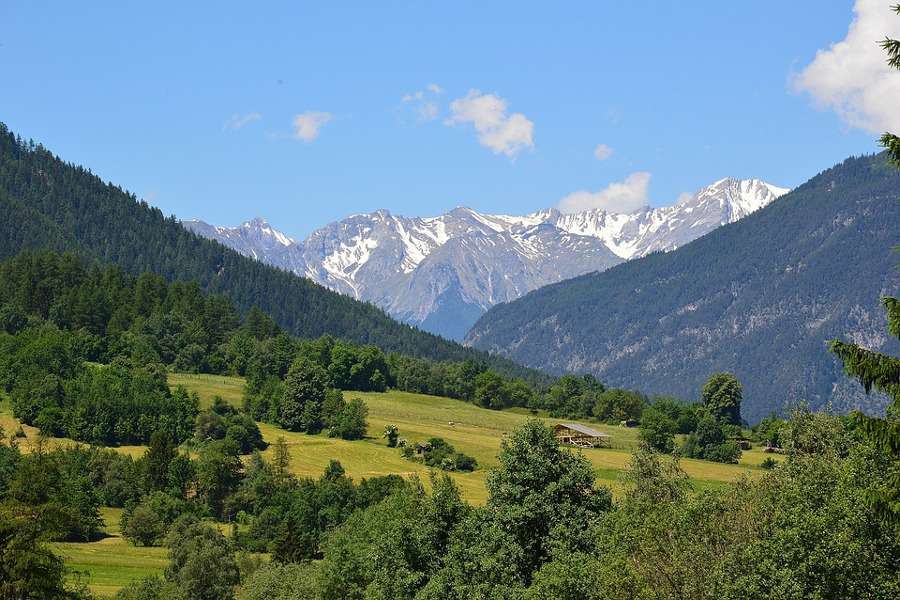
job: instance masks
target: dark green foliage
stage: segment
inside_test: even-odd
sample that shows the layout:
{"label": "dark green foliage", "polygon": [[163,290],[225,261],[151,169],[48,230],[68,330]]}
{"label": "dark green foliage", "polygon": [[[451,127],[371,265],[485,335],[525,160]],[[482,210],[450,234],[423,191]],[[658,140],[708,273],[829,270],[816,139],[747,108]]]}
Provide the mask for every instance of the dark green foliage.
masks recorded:
{"label": "dark green foliage", "polygon": [[387,439],[387,445],[392,448],[397,447],[399,436],[399,430],[397,426],[393,424],[389,424],[385,426],[385,428],[382,437]]}
{"label": "dark green foliage", "polygon": [[234,597],[234,588],[239,582],[239,572],[231,542],[214,528],[189,517],[182,517],[173,524],[165,543],[170,548],[171,561],[165,572],[166,579],[175,584],[184,595],[192,600],[226,600]]}
{"label": "dark green foliage", "polygon": [[740,409],[743,392],[742,386],[734,375],[730,373],[716,373],[711,376],[703,387],[701,395],[703,404],[709,412],[719,423],[724,424],[740,425]]}
{"label": "dark green foliage", "polygon": [[316,568],[309,564],[299,564],[269,563],[254,572],[247,580],[243,581],[238,596],[238,600],[287,600],[310,599],[319,597]]}
{"label": "dark green foliage", "polygon": [[475,380],[475,389],[474,400],[476,404],[485,408],[502,409],[510,405],[510,398],[505,379],[493,371],[485,371],[477,376]]}
{"label": "dark green foliage", "polygon": [[760,467],[764,469],[769,470],[774,469],[778,465],[778,461],[771,457],[767,457],[760,463]]}
{"label": "dark green foliage", "polygon": [[85,366],[71,379],[65,380],[55,373],[49,373],[40,378],[16,381],[11,394],[13,413],[27,424],[39,427],[45,434],[103,445],[136,444],[148,441],[153,432],[160,428],[179,441],[189,438],[197,408],[197,397],[188,393],[181,387],[171,392],[167,385],[165,373],[152,367],[145,368],[118,360],[109,366]]}
{"label": "dark green foliage", "polygon": [[643,395],[636,391],[615,388],[603,391],[598,396],[590,413],[600,421],[611,422],[629,421],[641,419],[643,409],[646,399]]}
{"label": "dark green foliage", "polygon": [[460,499],[458,490],[450,479],[445,475],[434,480],[432,496],[426,495],[418,482],[388,497],[383,501],[353,515],[327,539],[320,571],[321,597],[328,600],[375,598],[412,599],[439,566],[447,548],[447,536],[465,516],[468,509]]}
{"label": "dark green foliage", "polygon": [[[867,393],[873,388],[888,395],[891,399],[885,420],[857,414],[853,418],[865,436],[880,448],[892,456],[893,466],[888,484],[884,489],[873,490],[865,497],[882,519],[900,523],[900,358],[876,352],[848,343],[833,339],[829,347],[843,362],[846,373],[860,382]],[[886,296],[882,301],[888,313],[888,328],[890,335],[900,339],[900,300]]]}
{"label": "dark green foliage", "polygon": [[[14,415],[27,424],[39,427],[45,435],[63,437],[103,445],[145,443],[156,429],[162,429],[179,442],[189,437],[198,401],[182,389],[170,391],[164,370],[153,351],[147,361],[132,357],[130,352],[111,351],[109,347],[118,345],[112,336],[89,333],[86,329],[95,316],[103,313],[103,301],[91,302],[74,312],[75,317],[63,317],[63,304],[50,300],[62,290],[85,292],[76,285],[59,283],[57,278],[78,280],[84,273],[79,262],[68,256],[47,254],[23,257],[0,265],[0,280],[18,282],[8,288],[0,286],[11,300],[55,319],[54,323],[43,322],[38,314],[33,315],[30,324],[15,335],[0,331],[0,387],[9,392]],[[97,360],[111,355],[116,356],[109,365],[85,365],[84,360]],[[95,284],[101,287],[107,276],[115,280],[114,272],[106,272]],[[36,277],[32,269],[36,264],[41,275]]]}
{"label": "dark green foliage", "polygon": [[86,541],[99,538],[102,522],[99,512],[102,488],[98,483],[104,474],[99,473],[94,458],[99,451],[74,448],[70,449],[59,449],[48,452],[39,447],[34,451],[19,458],[14,477],[10,480],[6,498],[41,511],[45,515],[44,534],[56,540],[71,540]]}
{"label": "dark green foliage", "polygon": [[652,409],[657,412],[668,416],[672,421],[676,423],[676,432],[682,434],[686,434],[696,430],[697,424],[702,412],[702,406],[698,404],[687,403],[672,397],[664,396],[658,396],[653,398],[652,403]]}
{"label": "dark green foliage", "polygon": [[641,418],[639,435],[641,440],[656,450],[668,454],[674,451],[675,445],[675,434],[677,431],[677,423],[672,418],[663,412],[652,407],[645,410]]}
{"label": "dark green foliage", "polygon": [[155,491],[144,496],[139,503],[128,505],[122,515],[120,524],[123,537],[129,540],[136,545],[149,546],[160,545],[169,529],[179,516],[193,512],[193,507],[183,499],[161,491]]}
{"label": "dark green foliage", "polygon": [[581,377],[573,375],[562,375],[549,389],[542,399],[540,407],[549,410],[553,416],[561,417],[565,416],[570,417],[587,416],[591,414],[597,401],[597,397],[605,391],[605,387],[592,376]]}
{"label": "dark green foliage", "polygon": [[[511,375],[541,377],[504,359],[492,357],[393,320],[378,308],[326,289],[305,278],[263,264],[188,231],[173,217],[165,217],[161,212],[117,186],[105,183],[86,169],[65,163],[41,146],[18,139],[0,123],[0,258],[10,257],[25,249],[47,248],[59,251],[71,250],[85,256],[118,265],[125,272],[134,275],[152,271],[170,281],[197,281],[201,289],[228,297],[242,313],[256,306],[292,335],[313,338],[328,334],[359,344],[374,344],[383,350],[442,360],[464,360],[472,358],[489,361],[495,369]],[[253,336],[266,336],[272,332],[271,324],[256,313],[246,330]],[[187,346],[182,346],[182,364],[190,365],[194,355]]]}
{"label": "dark green foliage", "polygon": [[197,441],[201,443],[214,440],[229,440],[238,446],[240,454],[248,454],[256,450],[265,449],[265,444],[258,426],[250,415],[239,412],[217,395],[214,399],[211,407],[197,416],[194,436]]}
{"label": "dark green foliage", "polygon": [[681,455],[690,458],[696,458],[725,463],[737,464],[742,451],[736,442],[727,440],[724,427],[710,413],[705,413],[700,418],[695,432],[690,434],[685,440],[680,450]]}
{"label": "dark green foliage", "polygon": [[535,570],[550,558],[553,544],[561,544],[569,551],[579,550],[587,542],[589,529],[611,505],[611,495],[608,489],[594,489],[594,470],[587,458],[559,447],[552,430],[536,420],[530,420],[502,440],[499,458],[500,465],[488,475],[487,486],[489,495],[488,506],[502,530],[509,533],[521,549],[523,558],[516,564],[522,580],[528,582]]}
{"label": "dark green foliage", "polygon": [[[477,467],[477,462],[474,458],[456,450],[452,445],[447,442],[442,438],[430,438],[427,443],[421,445],[421,459],[424,464],[428,466],[438,468],[447,471],[474,471]],[[415,454],[411,454],[408,458],[414,458]]]}
{"label": "dark green foliage", "polygon": [[283,520],[279,523],[271,549],[276,560],[285,561],[295,561],[320,557],[320,539],[326,532],[343,523],[356,508],[356,490],[351,480],[346,476],[342,467],[337,461],[331,461],[320,479],[316,482],[309,480],[300,481],[292,492],[290,501],[283,514]]}
{"label": "dark green foliage", "polygon": [[24,252],[0,264],[0,313],[22,315],[51,322],[59,328],[80,333],[80,348],[86,359],[110,363],[116,356],[133,357],[142,362],[164,363],[182,371],[221,372],[228,368],[221,347],[239,325],[235,309],[224,297],[201,292],[199,285],[179,283],[168,284],[160,277],[147,273],[134,277],[126,274],[119,267],[92,265],[73,255],[48,252]]}
{"label": "dark green foliage", "polygon": [[2,427],[0,427],[0,498],[3,498],[8,492],[10,484],[14,477],[21,456],[17,447],[6,445],[3,440],[2,431]]}
{"label": "dark green foliage", "polygon": [[[896,244],[900,223],[900,171],[887,164],[885,154],[849,159],[819,175],[764,208],[732,224],[726,225],[672,252],[654,254],[591,274],[541,288],[518,300],[493,307],[477,323],[468,337],[478,349],[498,351],[529,366],[562,372],[586,365],[606,383],[692,399],[712,372],[732,371],[743,384],[742,416],[751,424],[775,410],[781,415],[796,398],[804,398],[816,409],[831,403],[831,410],[846,412],[856,407],[875,414],[888,404],[883,395],[868,397],[848,386],[834,357],[825,352],[826,341],[858,329],[861,318],[878,330],[886,323],[876,301],[883,291],[900,288],[900,273],[888,248]],[[891,338],[880,351],[895,356],[900,352],[900,342]]]}
{"label": "dark green foliage", "polygon": [[328,373],[319,365],[301,356],[291,367],[285,380],[284,389],[277,415],[277,421],[280,426],[291,431],[303,431],[309,433],[318,433],[322,428],[322,409],[330,383]]}
{"label": "dark green foliage", "polygon": [[276,560],[286,562],[321,557],[321,542],[326,534],[344,522],[355,510],[369,507],[406,488],[405,479],[395,475],[365,479],[357,486],[346,476],[340,463],[332,461],[318,480],[302,479],[278,476],[275,468],[254,455],[247,466],[246,475],[237,490],[226,502],[226,512],[251,522],[248,530],[240,533],[237,538],[242,547],[254,551],[271,552]]}
{"label": "dark green foliage", "polygon": [[66,571],[63,561],[43,544],[47,532],[42,526],[42,515],[32,509],[0,504],[0,598],[14,600],[74,600],[80,598],[87,598],[88,594],[67,588],[65,581]]}
{"label": "dark green foliage", "polygon": [[172,462],[178,454],[177,450],[170,435],[164,431],[156,431],[150,437],[148,448],[144,456],[144,460],[148,489],[155,490],[162,490],[169,487],[169,469]]}
{"label": "dark green foliage", "polygon": [[344,404],[339,411],[334,417],[332,422],[329,426],[328,434],[332,437],[338,437],[348,440],[358,440],[364,438],[367,428],[367,423],[368,409],[364,401],[359,398],[354,398],[349,402]]}
{"label": "dark green foliage", "polygon": [[239,447],[233,442],[229,440],[221,440],[207,443],[200,451],[196,466],[197,488],[197,496],[206,503],[213,515],[223,517],[226,498],[236,490],[241,480],[242,465],[239,455]]}
{"label": "dark green foliage", "polygon": [[752,433],[754,441],[763,443],[767,446],[778,448],[783,447],[782,433],[786,425],[785,420],[777,417],[774,413],[763,419],[757,424],[753,426]]}

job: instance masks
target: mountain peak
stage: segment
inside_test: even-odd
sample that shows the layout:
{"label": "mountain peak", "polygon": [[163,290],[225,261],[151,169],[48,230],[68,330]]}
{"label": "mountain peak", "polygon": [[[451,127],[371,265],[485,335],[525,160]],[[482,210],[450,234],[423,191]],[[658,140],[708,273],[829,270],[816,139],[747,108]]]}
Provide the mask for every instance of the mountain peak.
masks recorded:
{"label": "mountain peak", "polygon": [[210,236],[248,255],[312,279],[321,284],[354,297],[376,303],[396,317],[445,335],[461,337],[482,311],[499,302],[511,301],[540,286],[605,268],[653,252],[677,249],[719,226],[736,220],[767,204],[786,191],[758,180],[741,180],[728,177],[719,180],[671,206],[655,208],[643,207],[630,213],[614,213],[598,208],[567,215],[552,207],[524,215],[491,214],[460,205],[442,215],[418,218],[392,214],[386,209],[355,215],[317,229],[305,240],[295,243],[259,216],[236,229],[189,226],[202,235]]}

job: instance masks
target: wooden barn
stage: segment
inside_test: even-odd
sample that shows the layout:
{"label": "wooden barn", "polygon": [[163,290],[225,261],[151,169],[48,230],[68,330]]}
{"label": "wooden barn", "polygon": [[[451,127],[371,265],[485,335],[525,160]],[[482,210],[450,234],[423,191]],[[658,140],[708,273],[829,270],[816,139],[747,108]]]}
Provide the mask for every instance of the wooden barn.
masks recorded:
{"label": "wooden barn", "polygon": [[580,424],[572,423],[561,423],[554,426],[554,431],[556,438],[560,444],[571,445],[581,447],[599,447],[605,445],[611,436]]}

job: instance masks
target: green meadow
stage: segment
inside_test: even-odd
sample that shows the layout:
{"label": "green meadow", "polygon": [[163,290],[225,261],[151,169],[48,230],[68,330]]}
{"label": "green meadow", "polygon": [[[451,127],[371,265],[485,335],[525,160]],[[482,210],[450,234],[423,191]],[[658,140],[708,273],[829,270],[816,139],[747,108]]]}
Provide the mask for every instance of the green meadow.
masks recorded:
{"label": "green meadow", "polygon": [[[291,449],[292,469],[299,476],[318,477],[331,459],[339,460],[349,475],[356,479],[394,473],[407,476],[418,475],[427,485],[428,469],[423,465],[404,459],[396,449],[388,448],[380,435],[386,425],[393,424],[399,428],[401,437],[412,443],[435,437],[443,438],[463,452],[475,457],[480,468],[472,473],[452,473],[465,496],[471,503],[483,503],[486,499],[485,478],[488,470],[497,464],[496,458],[503,436],[533,416],[522,410],[493,411],[454,399],[395,391],[383,392],[345,392],[345,399],[362,398],[369,408],[368,436],[362,441],[349,441],[286,431],[272,425],[261,423],[260,428],[266,441],[270,443],[282,435]],[[621,490],[620,476],[638,442],[638,429],[582,422],[611,436],[610,447],[580,450],[594,465],[599,482],[617,492]],[[740,464],[732,465],[683,458],[681,465],[699,491],[760,472],[759,465],[766,456],[759,448],[744,452]],[[184,374],[170,374],[169,385],[182,385],[199,395],[202,404],[209,404],[216,395],[239,407],[243,393],[243,378]],[[551,425],[562,421],[538,414],[540,419]]]}
{"label": "green meadow", "polygon": [[[551,425],[561,421],[544,415],[534,416],[523,410],[493,411],[458,400],[389,390],[385,393],[345,392],[346,399],[357,397],[364,399],[369,409],[368,436],[359,442],[330,438],[323,434],[313,436],[284,430],[269,424],[259,423],[265,440],[271,443],[281,436],[287,441],[292,459],[291,470],[299,476],[318,477],[331,459],[339,460],[349,475],[357,480],[387,474],[419,477],[427,488],[430,470],[423,465],[403,458],[398,449],[388,448],[381,434],[386,425],[393,424],[399,428],[401,437],[412,443],[440,436],[463,452],[476,458],[480,467],[472,473],[451,473],[468,502],[479,504],[486,501],[485,479],[488,471],[497,464],[497,456],[503,436],[530,418],[538,418]],[[91,543],[52,543],[53,547],[73,570],[72,576],[86,583],[96,595],[109,597],[131,580],[162,571],[169,560],[166,548],[135,547],[120,536],[118,526],[121,509],[103,509],[107,537]],[[578,449],[593,463],[599,484],[609,486],[616,495],[622,490],[621,476],[638,441],[638,429],[583,422],[611,436],[610,448]],[[760,463],[767,455],[757,448],[743,453],[740,464],[732,465],[687,459],[680,462],[697,491],[717,487],[742,477],[761,473]],[[202,406],[208,406],[216,395],[237,406],[241,404],[244,381],[238,377],[173,373],[169,375],[170,386],[182,385],[199,395]],[[0,400],[0,423],[8,437],[21,425],[11,414],[8,399]],[[22,426],[25,437],[18,440],[21,450],[30,451],[40,442],[37,428]],[[145,451],[143,446],[121,446],[118,451],[137,457]],[[67,439],[51,438],[43,442],[51,446],[77,443]]]}

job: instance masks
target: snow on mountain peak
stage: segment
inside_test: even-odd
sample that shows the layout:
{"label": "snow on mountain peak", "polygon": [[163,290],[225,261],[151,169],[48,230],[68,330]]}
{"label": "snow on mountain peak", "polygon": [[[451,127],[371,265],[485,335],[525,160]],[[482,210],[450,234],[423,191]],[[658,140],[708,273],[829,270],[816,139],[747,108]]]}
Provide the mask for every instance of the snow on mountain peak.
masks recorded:
{"label": "snow on mountain peak", "polygon": [[430,322],[454,323],[456,330],[434,329],[438,333],[461,337],[479,313],[496,303],[512,300],[542,285],[613,266],[620,262],[654,252],[675,250],[719,226],[744,217],[789,191],[757,179],[735,179],[727,176],[692,194],[686,194],[674,205],[654,208],[644,207],[632,213],[610,213],[598,208],[567,215],[552,207],[521,216],[482,213],[467,207],[458,207],[442,215],[430,217],[408,217],[393,214],[387,209],[353,215],[318,229],[302,241],[294,241],[258,216],[236,228],[214,227],[200,221],[186,221],[184,225],[201,235],[216,239],[242,253],[309,278],[335,290],[379,305],[396,317],[425,327]]}

